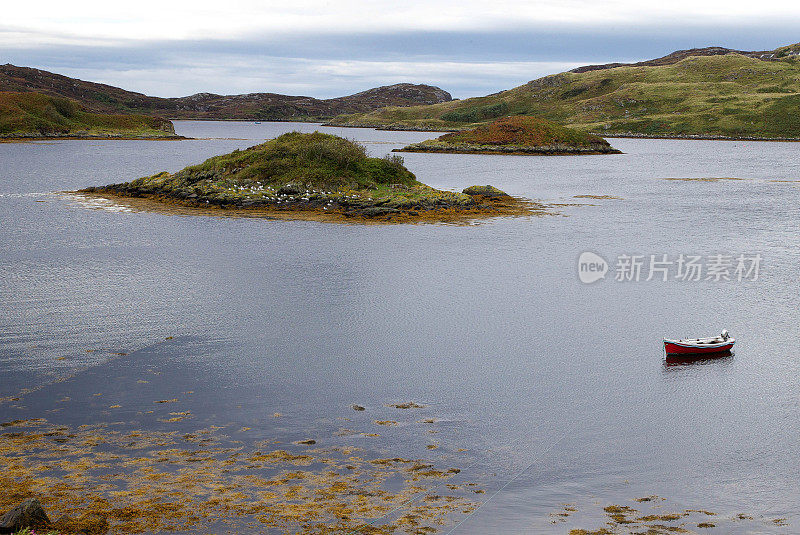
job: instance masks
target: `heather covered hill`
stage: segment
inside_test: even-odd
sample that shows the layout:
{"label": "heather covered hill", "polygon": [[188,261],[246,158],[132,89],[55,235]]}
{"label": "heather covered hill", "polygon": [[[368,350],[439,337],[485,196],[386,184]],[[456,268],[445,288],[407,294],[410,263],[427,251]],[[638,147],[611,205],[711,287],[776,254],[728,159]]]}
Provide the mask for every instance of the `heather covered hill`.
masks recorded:
{"label": "heather covered hill", "polygon": [[435,152],[458,153],[515,154],[548,155],[587,154],[611,154],[620,152],[609,145],[607,141],[597,136],[561,126],[541,118],[522,116],[510,116],[472,129],[446,134],[435,139],[409,145],[399,152]]}
{"label": "heather covered hill", "polygon": [[0,66],[0,91],[37,92],[53,96],[69,98],[80,102],[90,110],[101,113],[138,113],[171,118],[198,119],[281,120],[307,120],[328,119],[340,114],[366,112],[387,106],[397,106],[402,107],[446,102],[451,100],[450,94],[437,87],[421,84],[402,83],[375,88],[351,95],[329,99],[319,99],[302,96],[291,96],[272,93],[254,93],[238,95],[220,95],[209,93],[200,93],[186,97],[170,98],[153,97],[104,84],[84,81],[37,69],[7,64]]}
{"label": "heather covered hill", "polygon": [[142,115],[100,114],[90,112],[77,102],[69,99],[54,97],[37,93],[0,92],[0,138],[88,137],[93,138],[163,138],[176,137],[171,121]]}
{"label": "heather covered hill", "polygon": [[723,49],[686,51],[641,64],[592,66],[537,79],[518,87],[489,96],[405,109],[387,108],[368,113],[338,117],[330,123],[337,125],[368,126],[398,129],[455,130],[470,128],[507,115],[531,115],[548,119],[570,127],[603,135],[682,136],[749,138],[800,138],[800,43],[767,52],[741,54]]}

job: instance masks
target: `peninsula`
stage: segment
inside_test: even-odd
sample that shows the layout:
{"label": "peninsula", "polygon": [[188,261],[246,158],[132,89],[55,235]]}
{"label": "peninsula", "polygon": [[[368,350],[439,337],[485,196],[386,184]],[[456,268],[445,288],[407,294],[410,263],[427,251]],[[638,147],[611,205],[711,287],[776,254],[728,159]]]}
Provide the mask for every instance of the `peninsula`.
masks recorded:
{"label": "peninsula", "polygon": [[425,152],[475,154],[548,155],[621,154],[619,150],[615,149],[601,137],[561,126],[542,118],[523,116],[501,118],[487,125],[482,125],[472,129],[443,135],[435,139],[413,144],[395,151],[400,152]]}
{"label": "peninsula", "polygon": [[49,139],[55,138],[64,139],[183,139],[176,135],[173,124],[169,120],[141,115],[117,114],[99,114],[88,111],[79,103],[70,99],[54,97],[38,93],[0,92],[0,140]]}
{"label": "peninsula", "polygon": [[369,157],[362,145],[337,136],[316,132],[307,134],[292,132],[256,146],[211,158],[198,165],[187,167],[173,174],[165,172],[124,183],[82,190],[76,193],[116,199],[137,199],[152,203],[143,208],[139,201],[137,208],[159,211],[170,205],[193,209],[187,213],[206,213],[215,209],[220,216],[224,214],[341,222],[435,222],[460,221],[497,216],[531,215],[544,212],[544,207],[530,201],[513,197],[491,186],[471,187],[461,192],[439,190],[418,182],[397,154],[381,158]]}

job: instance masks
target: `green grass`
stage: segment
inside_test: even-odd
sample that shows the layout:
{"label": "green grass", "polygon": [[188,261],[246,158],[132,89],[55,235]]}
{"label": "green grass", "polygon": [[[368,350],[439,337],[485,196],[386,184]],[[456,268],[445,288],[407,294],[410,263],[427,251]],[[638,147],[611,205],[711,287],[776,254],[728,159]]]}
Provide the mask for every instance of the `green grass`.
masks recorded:
{"label": "green grass", "polygon": [[567,72],[538,79],[513,89],[489,96],[411,108],[386,108],[365,114],[339,116],[333,124],[453,130],[468,128],[490,121],[490,110],[504,110],[505,115],[533,115],[585,131],[609,135],[705,135],[739,137],[800,137],[800,58],[788,55],[777,61],[763,61],[735,54],[725,56],[691,57],[672,65],[616,68],[578,73]]}
{"label": "green grass", "polygon": [[49,96],[37,93],[0,92],[0,137],[57,136],[65,136],[162,137],[175,135],[172,123],[163,119],[138,115],[107,115],[88,112],[78,103],[68,99]]}
{"label": "green grass", "polygon": [[302,190],[371,189],[391,184],[414,185],[418,184],[413,174],[403,166],[401,157],[375,158],[368,157],[364,146],[336,136],[316,132],[308,134],[291,132],[259,145],[220,156],[213,157],[198,165],[190,166],[174,174],[164,173],[132,181],[130,185],[188,188],[195,190],[223,190],[242,187],[276,190],[291,184]]}

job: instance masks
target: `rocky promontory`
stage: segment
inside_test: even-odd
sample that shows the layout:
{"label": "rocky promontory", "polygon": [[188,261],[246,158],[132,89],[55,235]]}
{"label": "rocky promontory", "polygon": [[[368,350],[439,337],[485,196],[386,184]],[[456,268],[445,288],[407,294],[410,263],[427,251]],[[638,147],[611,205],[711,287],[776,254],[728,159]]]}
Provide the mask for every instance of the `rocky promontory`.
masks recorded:
{"label": "rocky promontory", "polygon": [[510,116],[473,129],[445,134],[435,139],[413,144],[396,151],[401,152],[435,152],[469,154],[557,155],[614,154],[622,153],[601,137],[571,129],[540,118],[527,116]]}
{"label": "rocky promontory", "polygon": [[463,193],[435,189],[417,181],[398,155],[388,155],[383,158],[368,157],[362,145],[336,136],[316,132],[308,134],[291,132],[259,145],[212,158],[174,173],[165,172],[124,183],[82,190],[78,193],[117,199],[137,199],[136,208],[153,210],[175,205],[201,213],[218,210],[225,214],[331,221],[382,222],[449,221],[506,215],[527,215],[542,211],[543,207],[529,201],[512,197],[494,188],[468,188]]}

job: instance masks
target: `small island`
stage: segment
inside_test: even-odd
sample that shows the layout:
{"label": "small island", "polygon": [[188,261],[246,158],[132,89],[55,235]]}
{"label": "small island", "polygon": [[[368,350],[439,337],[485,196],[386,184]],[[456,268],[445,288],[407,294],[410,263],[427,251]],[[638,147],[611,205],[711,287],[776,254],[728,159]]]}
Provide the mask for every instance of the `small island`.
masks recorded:
{"label": "small island", "polygon": [[528,116],[509,116],[475,128],[446,134],[435,139],[413,144],[395,151],[400,152],[422,152],[472,154],[548,155],[573,155],[618,154],[622,153],[601,137],[565,127],[541,118]]}
{"label": "small island", "polygon": [[45,139],[186,139],[176,135],[171,121],[160,118],[141,115],[119,114],[99,114],[88,111],[79,103],[73,100],[51,96],[40,93],[7,92],[0,92],[0,141],[11,141]]}
{"label": "small island", "polygon": [[415,175],[405,167],[399,154],[381,158],[368,157],[364,146],[340,137],[319,132],[307,133],[291,132],[256,146],[215,157],[172,174],[165,172],[124,183],[80,190],[79,194],[104,197],[123,202],[136,209],[183,213],[272,217],[337,222],[451,222],[498,216],[532,215],[545,213],[545,207],[528,200],[516,198],[490,186],[474,186],[459,192],[438,190],[417,181]]}

